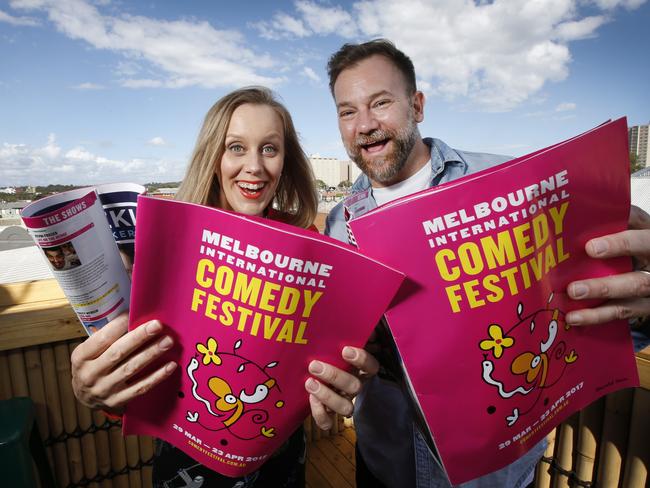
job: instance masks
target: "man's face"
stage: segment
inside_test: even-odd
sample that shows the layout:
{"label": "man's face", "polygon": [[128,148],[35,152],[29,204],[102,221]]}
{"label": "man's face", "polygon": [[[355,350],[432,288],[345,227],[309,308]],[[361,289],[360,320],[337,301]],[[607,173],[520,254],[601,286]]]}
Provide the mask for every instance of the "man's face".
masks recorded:
{"label": "man's face", "polygon": [[384,56],[375,55],[340,73],[334,85],[334,96],[337,107],[339,128],[344,145],[350,157],[377,186],[387,186],[401,181],[409,171],[406,167],[415,145],[421,138],[416,124],[423,120],[423,110],[424,100],[421,91],[409,96],[405,78],[395,65]]}
{"label": "man's face", "polygon": [[66,263],[64,253],[59,249],[46,249],[45,253],[49,261],[54,268],[59,270],[64,268]]}

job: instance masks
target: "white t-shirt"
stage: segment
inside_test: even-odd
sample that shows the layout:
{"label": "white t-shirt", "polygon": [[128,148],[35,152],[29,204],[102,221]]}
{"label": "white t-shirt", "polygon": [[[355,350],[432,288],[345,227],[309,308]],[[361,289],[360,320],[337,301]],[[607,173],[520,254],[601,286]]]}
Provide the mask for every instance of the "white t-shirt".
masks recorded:
{"label": "white t-shirt", "polygon": [[408,178],[391,186],[378,188],[372,188],[372,194],[378,206],[408,195],[421,191],[428,188],[431,181],[432,173],[432,168],[429,160],[420,170]]}

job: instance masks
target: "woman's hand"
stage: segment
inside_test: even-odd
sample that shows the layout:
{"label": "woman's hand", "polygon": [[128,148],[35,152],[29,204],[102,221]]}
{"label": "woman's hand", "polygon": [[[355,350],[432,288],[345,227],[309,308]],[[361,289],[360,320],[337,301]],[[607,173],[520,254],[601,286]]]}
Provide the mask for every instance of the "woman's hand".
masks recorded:
{"label": "woman's hand", "polygon": [[309,395],[310,404],[312,416],[317,425],[324,430],[328,430],[332,427],[336,413],[346,416],[352,415],[354,407],[352,401],[362,388],[362,380],[375,375],[379,369],[379,364],[376,358],[364,349],[347,346],[342,349],[342,358],[356,369],[357,374],[349,373],[331,365],[317,360],[312,361],[309,366],[309,372],[313,375],[305,383],[305,387]]}
{"label": "woman's hand", "polygon": [[129,332],[128,327],[128,315],[126,311],[90,337],[76,348],[71,356],[72,374],[72,384],[75,395],[80,402],[92,408],[100,408],[120,414],[124,406],[132,399],[145,393],[171,375],[178,365],[174,362],[168,362],[145,376],[132,379],[135,375],[158,358],[173,346],[173,338],[163,334],[164,328],[158,320],[151,321]]}

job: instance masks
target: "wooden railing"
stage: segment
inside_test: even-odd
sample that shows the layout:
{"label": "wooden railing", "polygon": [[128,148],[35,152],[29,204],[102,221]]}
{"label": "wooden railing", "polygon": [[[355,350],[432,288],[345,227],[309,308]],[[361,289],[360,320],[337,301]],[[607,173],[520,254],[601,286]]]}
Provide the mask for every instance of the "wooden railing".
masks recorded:
{"label": "wooden railing", "polygon": [[[151,487],[151,460],[153,456],[153,441],[150,437],[122,436],[120,428],[99,412],[91,410],[77,402],[72,392],[70,381],[70,353],[86,336],[69,304],[55,280],[43,280],[35,282],[0,285],[0,400],[16,396],[29,396],[34,400],[38,426],[47,446],[48,457],[60,487],[85,486]],[[536,472],[536,486],[540,488],[584,486],[641,488],[650,484],[650,347],[636,355],[642,388],[617,392],[595,402],[560,425],[549,437],[549,447]],[[342,418],[329,433],[323,433],[308,420],[305,424],[308,440],[317,440],[323,436],[334,435],[342,428]]]}

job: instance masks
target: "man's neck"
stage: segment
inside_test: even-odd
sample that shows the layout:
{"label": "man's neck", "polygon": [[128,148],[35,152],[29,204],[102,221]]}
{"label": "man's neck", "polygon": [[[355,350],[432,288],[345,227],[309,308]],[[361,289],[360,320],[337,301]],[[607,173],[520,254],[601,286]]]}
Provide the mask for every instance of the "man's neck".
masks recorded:
{"label": "man's neck", "polygon": [[407,159],[407,161],[401,172],[392,180],[388,182],[379,182],[371,179],[370,182],[372,187],[379,188],[391,186],[407,179],[419,171],[430,159],[430,153],[431,149],[424,143],[421,137],[418,137],[418,139]]}

